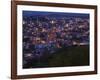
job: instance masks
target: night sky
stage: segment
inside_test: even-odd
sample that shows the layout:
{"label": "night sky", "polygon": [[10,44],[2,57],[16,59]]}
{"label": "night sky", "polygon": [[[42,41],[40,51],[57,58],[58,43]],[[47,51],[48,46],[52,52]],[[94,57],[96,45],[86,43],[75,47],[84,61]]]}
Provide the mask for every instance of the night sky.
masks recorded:
{"label": "night sky", "polygon": [[26,17],[33,16],[41,16],[39,15],[44,16],[59,17],[57,16],[62,17],[67,17],[65,16],[74,17],[78,17],[85,18],[89,18],[89,14],[84,13],[86,14],[78,13],[69,13],[55,12],[50,12],[36,11],[23,11],[23,15],[24,17],[28,16]]}

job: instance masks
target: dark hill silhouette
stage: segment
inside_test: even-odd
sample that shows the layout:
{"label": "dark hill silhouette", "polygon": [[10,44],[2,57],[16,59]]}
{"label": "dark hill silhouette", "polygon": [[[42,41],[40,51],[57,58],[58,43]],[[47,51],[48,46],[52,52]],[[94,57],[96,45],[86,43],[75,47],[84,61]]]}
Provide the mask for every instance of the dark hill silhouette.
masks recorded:
{"label": "dark hill silhouette", "polygon": [[89,46],[87,45],[83,45],[85,46],[72,46],[65,48],[60,49],[60,50],[55,53],[51,54],[51,55],[47,53],[44,54],[42,58],[40,58],[39,62],[35,60],[34,59],[23,67],[24,68],[29,68],[31,66],[33,68],[37,68],[52,67],[58,67],[73,66],[84,66],[89,65]]}

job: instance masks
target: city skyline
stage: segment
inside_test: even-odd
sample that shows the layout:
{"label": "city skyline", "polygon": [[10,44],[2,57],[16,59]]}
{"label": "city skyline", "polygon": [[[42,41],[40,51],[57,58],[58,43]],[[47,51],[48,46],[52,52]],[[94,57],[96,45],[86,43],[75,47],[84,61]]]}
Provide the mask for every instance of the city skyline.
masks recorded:
{"label": "city skyline", "polygon": [[[89,65],[89,38],[90,34],[89,25],[90,27],[89,20],[89,14],[71,13],[67,13],[49,12],[45,12],[27,11],[23,11],[23,68],[31,68],[48,67],[53,67],[70,66],[76,66],[85,65]],[[80,60],[78,62],[78,58],[76,57],[79,57]],[[85,50],[85,55],[84,53]],[[78,54],[79,56],[77,56]],[[59,60],[59,64],[58,62]]]}

